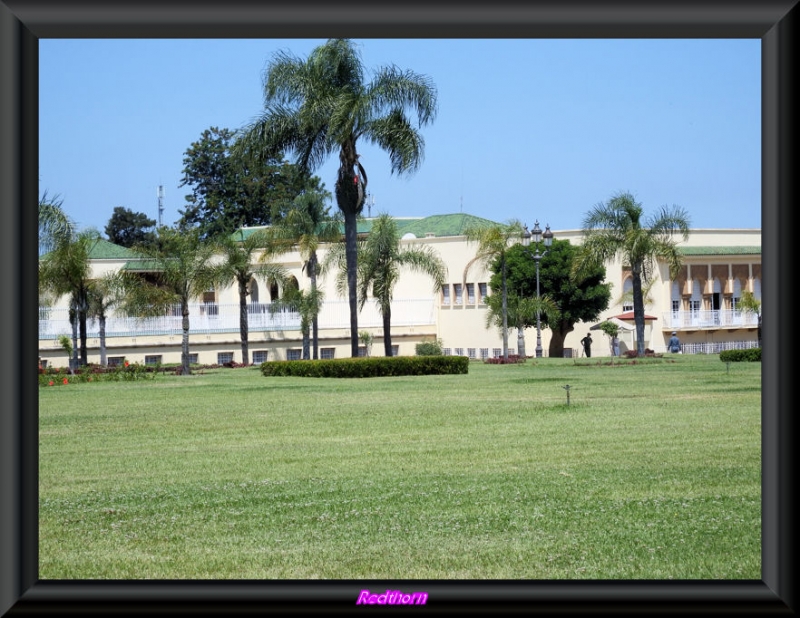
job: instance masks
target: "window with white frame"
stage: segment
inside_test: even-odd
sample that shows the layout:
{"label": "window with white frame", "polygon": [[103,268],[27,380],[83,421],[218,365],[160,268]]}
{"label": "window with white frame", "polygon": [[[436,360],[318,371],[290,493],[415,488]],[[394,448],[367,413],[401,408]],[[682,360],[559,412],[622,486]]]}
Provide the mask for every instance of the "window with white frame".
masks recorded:
{"label": "window with white frame", "polygon": [[450,284],[445,284],[442,288],[442,305],[451,305],[450,292]]}
{"label": "window with white frame", "polygon": [[257,351],[253,351],[252,356],[253,364],[260,364],[266,362],[268,358],[268,351],[264,350],[259,350]]}
{"label": "window with white frame", "polygon": [[189,356],[189,363],[192,364],[198,364],[199,360],[198,355],[197,353],[190,353]]}
{"label": "window with white frame", "polygon": [[493,348],[493,357],[497,358],[498,357],[502,356],[502,349],[500,348]]}
{"label": "window with white frame", "polygon": [[466,283],[467,300],[468,304],[475,304],[475,287],[473,283]]}
{"label": "window with white frame", "polygon": [[162,363],[162,355],[145,355],[144,361],[145,365],[158,365]]}
{"label": "window with white frame", "polygon": [[392,351],[392,356],[394,357],[399,355],[399,345],[397,345],[393,344],[391,347]]}
{"label": "window with white frame", "polygon": [[366,357],[367,355],[367,351],[366,346],[359,346],[358,349],[358,356],[361,357]]}
{"label": "window with white frame", "polygon": [[217,354],[217,364],[221,364],[220,365],[233,362],[233,352],[221,352]]}
{"label": "window with white frame", "polygon": [[487,348],[481,348],[480,351],[480,356],[481,360],[485,360],[488,359],[489,355],[489,349]]}
{"label": "window with white frame", "polygon": [[625,299],[622,305],[622,312],[627,312],[633,310],[633,303],[632,296],[633,284],[631,278],[627,278],[623,283],[623,287],[622,294]]}
{"label": "window with white frame", "polygon": [[443,355],[448,356],[452,355],[452,352],[451,348],[447,347],[449,348],[443,348]]}
{"label": "window with white frame", "polygon": [[460,305],[463,303],[463,299],[462,284],[458,283],[453,284],[454,290],[454,302],[456,305]]}
{"label": "window with white frame", "polygon": [[479,299],[479,303],[486,304],[486,299],[488,295],[488,287],[486,282],[480,282],[478,283]]}
{"label": "window with white frame", "polygon": [[302,349],[287,349],[287,360],[301,360],[302,356]]}
{"label": "window with white frame", "polygon": [[113,357],[107,357],[107,365],[110,367],[114,367],[122,365],[124,363],[125,357],[123,356],[117,356]]}
{"label": "window with white frame", "polygon": [[476,349],[474,348],[467,348],[467,356],[472,360],[476,359]]}
{"label": "window with white frame", "polygon": [[458,348],[455,348],[455,355],[458,356],[464,356],[464,348],[460,347],[456,347]]}
{"label": "window with white frame", "polygon": [[335,355],[335,348],[320,348],[320,359],[334,359]]}

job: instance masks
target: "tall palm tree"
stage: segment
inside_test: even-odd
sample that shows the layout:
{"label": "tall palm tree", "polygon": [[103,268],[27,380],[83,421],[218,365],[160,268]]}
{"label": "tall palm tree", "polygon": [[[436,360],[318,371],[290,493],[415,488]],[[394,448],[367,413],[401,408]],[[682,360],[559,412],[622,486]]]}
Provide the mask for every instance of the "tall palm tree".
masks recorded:
{"label": "tall palm tree", "polygon": [[324,202],[331,195],[326,192],[306,191],[297,197],[283,219],[269,229],[270,238],[277,243],[282,242],[289,246],[296,246],[304,262],[303,267],[310,279],[311,287],[308,298],[316,299],[307,306],[317,309],[311,319],[313,359],[318,359],[318,314],[321,309],[322,296],[317,287],[317,278],[321,271],[317,252],[321,243],[338,242],[341,238],[341,220],[340,213],[334,216],[330,216]]}
{"label": "tall palm tree", "polygon": [[391,304],[393,297],[393,291],[399,277],[401,268],[405,268],[428,275],[433,281],[433,292],[439,292],[444,284],[447,274],[447,268],[440,256],[430,246],[410,247],[400,248],[400,236],[396,221],[387,214],[381,214],[374,222],[359,254],[358,273],[358,292],[359,308],[363,308],[370,294],[375,300],[382,318],[385,357],[392,356],[391,329]]}
{"label": "tall palm tree", "polygon": [[507,278],[507,253],[513,240],[521,239],[523,232],[523,225],[519,220],[513,219],[504,224],[470,226],[465,229],[464,233],[468,241],[478,243],[477,255],[467,263],[464,269],[463,277],[465,286],[468,273],[475,263],[482,263],[488,270],[493,263],[498,262],[501,276],[501,306],[503,353],[504,360],[508,360],[508,301]]}
{"label": "tall palm tree", "polygon": [[90,229],[75,233],[69,238],[62,236],[58,238],[52,250],[41,257],[39,264],[39,279],[40,293],[50,294],[56,299],[66,295],[70,295],[70,317],[73,327],[73,333],[79,329],[80,346],[73,346],[73,355],[72,366],[88,364],[87,335],[87,321],[89,306],[89,292],[92,276],[90,254],[100,235],[96,230]]}
{"label": "tall palm tree", "polygon": [[359,160],[358,143],[365,142],[376,145],[389,153],[392,173],[402,174],[415,171],[423,159],[424,139],[409,117],[409,112],[416,116],[418,126],[426,125],[434,119],[437,109],[435,87],[429,78],[391,66],[378,68],[370,82],[365,81],[365,70],[355,44],[348,39],[332,39],[314,49],[305,61],[285,52],[279,52],[266,70],[264,88],[265,110],[259,119],[246,128],[235,146],[237,151],[259,159],[280,153],[295,153],[297,165],[309,173],[314,172],[331,154],[338,153],[339,161],[335,190],[337,205],[344,217],[351,347],[352,357],[358,356],[357,263],[357,218],[363,208],[368,175]]}
{"label": "tall palm tree", "polygon": [[677,247],[676,233],[685,242],[689,235],[690,220],[686,210],[676,206],[670,208],[663,206],[656,216],[645,218],[642,205],[627,191],[615,195],[605,203],[599,203],[588,212],[583,221],[583,241],[577,252],[572,268],[572,276],[578,280],[592,267],[596,267],[617,256],[621,256],[623,262],[631,268],[634,315],[637,343],[637,355],[644,356],[644,329],[645,323],[643,283],[649,280],[657,265],[658,259],[666,262],[672,279],[676,278],[682,265],[682,259]]}
{"label": "tall palm tree", "polygon": [[191,372],[189,359],[190,303],[212,287],[229,281],[221,282],[212,262],[215,252],[215,244],[201,240],[196,231],[181,231],[163,226],[158,232],[158,239],[154,246],[136,249],[144,258],[136,268],[126,269],[124,277],[125,298],[120,307],[122,313],[141,317],[165,315],[176,305],[180,306],[182,318],[182,340],[181,373],[188,376]]}
{"label": "tall palm tree", "polygon": [[88,298],[88,316],[98,320],[99,353],[101,366],[107,366],[106,329],[106,322],[109,311],[122,302],[123,298],[122,284],[123,280],[119,272],[112,272],[90,282]]}
{"label": "tall palm tree", "polygon": [[[214,266],[210,277],[221,284],[235,280],[238,286],[240,325],[240,339],[243,365],[249,365],[249,326],[247,297],[250,293],[250,282],[256,276],[260,276],[269,281],[285,282],[288,273],[283,266],[270,261],[282,252],[281,247],[273,243],[266,232],[259,230],[247,236],[240,230],[230,236],[226,235],[217,239],[215,247],[221,256],[221,261]],[[255,255],[260,252],[258,259]]]}
{"label": "tall palm tree", "polygon": [[297,311],[300,317],[300,323],[302,338],[302,360],[310,360],[311,325],[321,309],[323,294],[322,290],[316,287],[308,290],[302,290],[295,284],[296,280],[292,278],[284,288],[280,305],[273,304],[272,308],[276,309],[288,305]]}

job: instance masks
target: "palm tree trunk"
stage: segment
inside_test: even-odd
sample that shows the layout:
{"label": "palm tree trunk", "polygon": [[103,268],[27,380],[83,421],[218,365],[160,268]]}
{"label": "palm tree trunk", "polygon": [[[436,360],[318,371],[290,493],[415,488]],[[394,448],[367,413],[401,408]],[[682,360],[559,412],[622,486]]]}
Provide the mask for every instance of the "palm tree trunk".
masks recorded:
{"label": "palm tree trunk", "polygon": [[342,145],[339,157],[340,163],[335,190],[337,204],[344,217],[345,237],[345,249],[350,320],[351,357],[357,358],[359,345],[358,332],[357,275],[357,217],[363,205],[363,187],[355,173],[358,156],[356,152],[355,140]]}
{"label": "palm tree trunk", "polygon": [[518,355],[522,358],[526,358],[526,353],[524,331],[524,324],[521,322],[518,326],[517,351]]}
{"label": "palm tree trunk", "polygon": [[78,314],[74,301],[70,309],[69,316],[72,329],[72,356],[69,360],[70,373],[73,374],[78,365]]}
{"label": "palm tree trunk", "polygon": [[100,311],[98,316],[99,330],[99,343],[100,365],[104,367],[107,365],[106,338],[106,317],[104,311]]}
{"label": "palm tree trunk", "polygon": [[350,312],[351,354],[352,358],[357,358],[359,345],[358,334],[357,278],[357,216],[355,210],[344,212],[345,228],[345,244],[349,308]]}
{"label": "palm tree trunk", "polygon": [[632,267],[632,286],[634,313],[634,318],[637,339],[636,343],[638,356],[644,357],[644,340],[645,318],[641,277],[641,266],[637,264]]}
{"label": "palm tree trunk", "polygon": [[249,365],[248,315],[247,310],[247,289],[245,280],[238,280],[239,294],[240,322],[240,335],[242,358],[243,365]]}
{"label": "palm tree trunk", "polygon": [[382,316],[383,328],[384,332],[383,336],[384,342],[384,350],[385,356],[390,357],[392,356],[392,345],[390,328],[391,330],[391,310],[390,306],[383,307]]}
{"label": "palm tree trunk", "polygon": [[503,344],[503,356],[504,360],[508,361],[508,323],[507,316],[508,312],[507,301],[506,261],[504,257],[501,257],[502,289],[502,310],[503,330],[502,334]]}
{"label": "palm tree trunk", "polygon": [[182,351],[181,356],[182,368],[181,375],[190,375],[189,350],[189,331],[190,327],[188,301],[182,301]]}
{"label": "palm tree trunk", "polygon": [[[312,296],[316,298],[317,282],[317,259],[316,252],[312,251],[309,257],[309,271],[311,282],[311,288]],[[318,312],[315,311],[312,318],[312,339],[313,359],[318,360]]]}
{"label": "palm tree trunk", "polygon": [[79,319],[80,339],[80,365],[84,366],[88,365],[87,332],[88,301],[86,296],[86,292],[82,290],[79,300],[78,315]]}

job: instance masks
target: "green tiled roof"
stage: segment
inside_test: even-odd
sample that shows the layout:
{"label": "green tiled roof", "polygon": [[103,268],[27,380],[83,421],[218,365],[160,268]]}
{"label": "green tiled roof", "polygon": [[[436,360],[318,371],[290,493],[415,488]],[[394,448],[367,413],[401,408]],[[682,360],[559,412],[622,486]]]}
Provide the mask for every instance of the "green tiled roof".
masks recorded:
{"label": "green tiled roof", "polygon": [[136,257],[136,253],[129,249],[110,242],[104,239],[98,239],[89,251],[89,259],[131,259]]}
{"label": "green tiled roof", "polygon": [[[470,226],[495,225],[494,221],[463,213],[457,213],[415,218],[395,218],[401,236],[410,233],[419,238],[432,234],[437,237],[459,236],[463,234],[465,229]],[[357,221],[357,234],[368,234],[375,218],[364,218]],[[233,237],[238,240],[242,240],[264,227],[253,227],[251,228],[243,228],[234,232]],[[341,228],[344,235],[344,224]]]}
{"label": "green tiled roof", "polygon": [[761,246],[699,246],[697,247],[678,247],[679,252],[686,256],[702,256],[725,255],[761,255]]}

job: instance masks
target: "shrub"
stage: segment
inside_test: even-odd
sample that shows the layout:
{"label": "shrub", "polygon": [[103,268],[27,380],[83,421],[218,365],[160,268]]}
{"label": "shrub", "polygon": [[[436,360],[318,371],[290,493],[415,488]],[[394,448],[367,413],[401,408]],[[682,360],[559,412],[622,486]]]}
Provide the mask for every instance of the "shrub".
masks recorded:
{"label": "shrub", "polygon": [[488,364],[511,364],[522,363],[526,362],[526,357],[514,354],[509,354],[507,359],[501,356],[492,358],[487,358],[484,362]]}
{"label": "shrub", "polygon": [[720,352],[720,360],[724,362],[761,362],[761,348],[750,348],[752,349],[731,350],[727,350]]}
{"label": "shrub", "polygon": [[415,349],[416,356],[439,356],[443,355],[442,340],[436,340],[434,341],[427,341],[416,344]]}
{"label": "shrub", "polygon": [[355,378],[420,375],[468,374],[469,358],[459,356],[427,356],[415,357],[402,356],[398,357],[350,358],[324,360],[270,361],[261,364],[260,369],[265,377],[312,377],[335,378]]}

